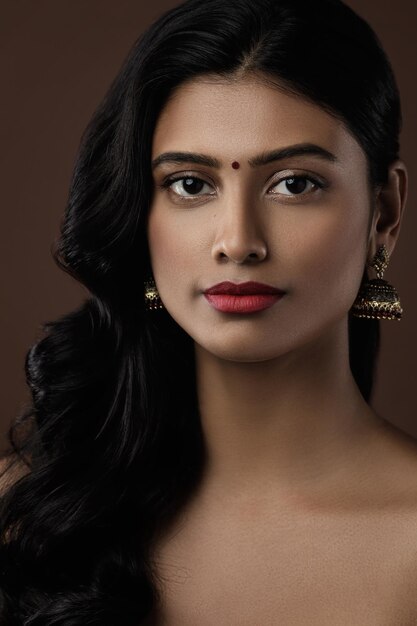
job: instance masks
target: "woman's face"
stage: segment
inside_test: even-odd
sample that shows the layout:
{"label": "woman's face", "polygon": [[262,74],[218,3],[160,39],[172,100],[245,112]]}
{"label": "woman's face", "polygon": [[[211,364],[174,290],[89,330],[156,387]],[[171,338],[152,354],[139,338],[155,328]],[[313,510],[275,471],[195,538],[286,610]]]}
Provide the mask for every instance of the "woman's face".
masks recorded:
{"label": "woman's face", "polygon": [[[153,275],[164,306],[177,323],[204,349],[221,358],[239,361],[259,361],[274,358],[302,347],[343,324],[358,292],[367,258],[371,205],[365,153],[345,126],[318,106],[253,79],[230,81],[205,77],[180,86],[165,107],[155,129],[152,149],[154,193],[148,220],[148,240]],[[267,308],[253,312],[226,312],[215,307],[204,295],[205,290],[222,281],[266,283],[286,293]],[[302,145],[315,146],[315,152],[280,157],[278,151]],[[168,156],[171,152],[205,156],[197,163],[191,155]]]}

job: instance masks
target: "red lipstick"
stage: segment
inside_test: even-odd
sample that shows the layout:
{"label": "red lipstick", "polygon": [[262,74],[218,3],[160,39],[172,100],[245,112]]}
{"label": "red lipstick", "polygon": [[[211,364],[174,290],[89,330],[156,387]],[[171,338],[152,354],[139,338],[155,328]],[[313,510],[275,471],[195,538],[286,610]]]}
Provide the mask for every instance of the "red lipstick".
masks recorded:
{"label": "red lipstick", "polygon": [[238,313],[249,313],[263,310],[270,307],[285,295],[285,292],[269,285],[251,281],[237,284],[227,281],[216,284],[203,292],[209,303],[215,308],[223,312]]}

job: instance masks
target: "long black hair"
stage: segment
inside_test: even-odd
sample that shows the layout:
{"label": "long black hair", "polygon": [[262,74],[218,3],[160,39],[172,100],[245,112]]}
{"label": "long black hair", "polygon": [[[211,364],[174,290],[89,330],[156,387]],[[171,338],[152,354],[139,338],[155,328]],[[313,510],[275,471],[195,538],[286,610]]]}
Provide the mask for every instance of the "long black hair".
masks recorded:
{"label": "long black hair", "polygon": [[[68,203],[52,253],[57,265],[85,286],[90,294],[78,309],[43,325],[44,335],[26,352],[25,373],[33,401],[12,423],[9,430],[10,450],[29,470],[2,495],[0,511],[0,622],[6,626],[137,625],[148,615],[158,598],[149,548],[156,533],[175,516],[197,486],[206,460],[196,394],[193,342],[166,311],[146,311],[143,287],[151,269],[145,226],[153,191],[150,163],[152,138],[157,118],[173,89],[185,81],[210,72],[227,78],[251,72],[264,75],[292,93],[316,103],[343,122],[366,152],[370,185],[373,189],[387,181],[388,166],[398,157],[401,116],[399,93],[388,59],[371,27],[340,0],[189,0],[161,16],[138,40],[83,135],[70,187]],[[370,403],[379,339],[378,321],[349,318],[350,361],[353,375],[365,399]]]}

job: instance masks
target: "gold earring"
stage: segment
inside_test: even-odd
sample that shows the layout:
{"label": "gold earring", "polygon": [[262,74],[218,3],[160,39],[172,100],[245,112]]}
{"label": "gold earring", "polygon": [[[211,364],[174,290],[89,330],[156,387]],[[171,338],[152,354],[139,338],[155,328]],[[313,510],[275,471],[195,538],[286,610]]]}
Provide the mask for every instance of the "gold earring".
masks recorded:
{"label": "gold earring", "polygon": [[363,285],[362,285],[352,309],[352,313],[355,317],[359,317],[371,319],[379,319],[400,320],[403,312],[398,295],[393,286],[383,279],[383,275],[388,266],[389,260],[389,254],[385,245],[381,245],[370,264],[375,270],[377,275],[376,279],[369,280]]}
{"label": "gold earring", "polygon": [[144,291],[146,308],[148,310],[154,310],[163,309],[164,307],[161,300],[154,280],[151,275],[144,283],[145,289]]}

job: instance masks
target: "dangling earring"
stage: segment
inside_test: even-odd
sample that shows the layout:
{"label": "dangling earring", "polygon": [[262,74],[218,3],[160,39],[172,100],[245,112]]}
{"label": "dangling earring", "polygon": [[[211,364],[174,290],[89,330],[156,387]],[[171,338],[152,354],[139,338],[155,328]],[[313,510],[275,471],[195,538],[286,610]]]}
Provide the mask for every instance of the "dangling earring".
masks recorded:
{"label": "dangling earring", "polygon": [[361,287],[356,300],[352,308],[352,313],[355,317],[359,317],[371,319],[379,319],[400,320],[403,312],[398,295],[394,287],[386,281],[382,279],[384,273],[388,266],[389,260],[389,254],[385,245],[381,245],[378,249],[370,265],[375,269],[377,275],[376,279],[369,280]]}
{"label": "dangling earring", "polygon": [[144,291],[146,308],[148,310],[154,310],[163,309],[164,307],[161,300],[154,280],[151,275],[144,283],[145,289]]}

